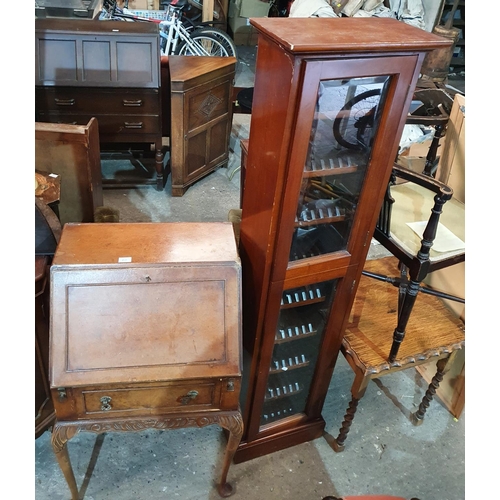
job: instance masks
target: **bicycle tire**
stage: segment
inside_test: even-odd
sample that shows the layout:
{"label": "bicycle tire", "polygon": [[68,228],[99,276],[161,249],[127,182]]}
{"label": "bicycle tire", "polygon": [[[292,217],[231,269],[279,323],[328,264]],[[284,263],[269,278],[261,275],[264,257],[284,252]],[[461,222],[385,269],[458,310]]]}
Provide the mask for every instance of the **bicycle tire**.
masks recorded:
{"label": "bicycle tire", "polygon": [[[214,36],[207,33],[199,33],[197,30],[190,34],[190,39],[199,45],[201,45],[208,54],[202,54],[214,57],[228,57],[228,50],[223,42]],[[200,54],[193,51],[187,42],[183,42],[176,48],[175,55],[194,56],[199,56]]]}
{"label": "bicycle tire", "polygon": [[[370,122],[373,117],[373,111],[377,108],[368,101],[373,97],[380,96],[382,90],[378,89],[371,89],[357,95],[344,104],[333,123],[333,134],[337,142],[343,147],[354,150],[364,150],[368,145],[365,135],[369,126],[374,126]],[[354,113],[352,109],[359,104],[361,104]],[[351,120],[351,129],[347,130],[349,120]],[[361,114],[361,116],[356,115]]]}
{"label": "bicycle tire", "polygon": [[237,58],[237,48],[232,38],[227,33],[220,29],[214,27],[208,26],[204,26],[206,27],[201,27],[196,29],[193,33],[207,33],[213,35],[223,43],[228,53],[228,56]]}

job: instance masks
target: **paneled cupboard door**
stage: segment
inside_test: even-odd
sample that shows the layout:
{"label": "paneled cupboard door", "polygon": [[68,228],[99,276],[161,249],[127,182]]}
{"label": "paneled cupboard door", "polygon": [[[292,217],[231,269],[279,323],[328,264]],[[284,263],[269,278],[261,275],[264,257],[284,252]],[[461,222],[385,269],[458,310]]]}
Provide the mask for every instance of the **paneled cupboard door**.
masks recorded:
{"label": "paneled cupboard door", "polygon": [[[447,42],[440,38],[394,20],[329,19],[264,18],[250,20],[259,31],[255,87],[245,175],[240,233],[240,252],[243,272],[244,384],[241,401],[245,426],[244,434],[234,460],[240,462],[320,437],[325,425],[321,412],[371,239],[423,58],[428,50]],[[406,45],[409,36],[413,46]]]}

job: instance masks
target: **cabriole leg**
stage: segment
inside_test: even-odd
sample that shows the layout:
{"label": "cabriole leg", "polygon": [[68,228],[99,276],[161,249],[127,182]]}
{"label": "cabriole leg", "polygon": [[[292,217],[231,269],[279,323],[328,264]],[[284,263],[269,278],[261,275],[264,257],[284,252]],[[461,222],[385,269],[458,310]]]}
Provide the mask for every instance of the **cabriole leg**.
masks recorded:
{"label": "cabriole leg", "polygon": [[52,432],[51,438],[51,442],[56,458],[65,478],[71,493],[72,500],[79,500],[79,494],[67,447],[67,442],[75,435],[78,430],[76,426],[61,426],[56,423]]}
{"label": "cabriole leg", "polygon": [[233,488],[227,481],[227,476],[229,468],[241,439],[243,432],[243,423],[241,413],[238,412],[232,415],[224,416],[219,417],[219,425],[229,431],[229,435],[224,456],[220,481],[217,487],[218,492],[221,497],[230,497],[233,493]]}

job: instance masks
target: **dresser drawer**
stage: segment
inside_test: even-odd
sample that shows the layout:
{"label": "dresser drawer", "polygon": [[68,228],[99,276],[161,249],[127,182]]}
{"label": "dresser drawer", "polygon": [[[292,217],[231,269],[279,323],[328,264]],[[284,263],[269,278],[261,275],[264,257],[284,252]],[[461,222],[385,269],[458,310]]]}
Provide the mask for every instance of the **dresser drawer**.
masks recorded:
{"label": "dresser drawer", "polygon": [[160,117],[151,115],[146,116],[140,115],[126,115],[86,114],[60,113],[51,112],[49,113],[39,113],[37,117],[38,121],[43,122],[51,123],[86,124],[92,117],[96,117],[98,122],[99,134],[101,137],[106,136],[136,135],[157,134],[160,126]]}
{"label": "dresser drawer", "polygon": [[185,409],[191,408],[202,409],[214,407],[216,390],[216,383],[198,383],[167,385],[162,387],[88,391],[82,391],[85,414],[103,413],[107,415],[118,412],[149,411],[153,409],[163,411]]}
{"label": "dresser drawer", "polygon": [[56,413],[58,420],[75,420],[83,418],[93,418],[124,417],[133,416],[144,417],[174,413],[220,410],[233,410],[238,409],[241,377],[228,377],[159,382],[147,384],[116,384],[52,389],[52,399],[54,403]]}
{"label": "dresser drawer", "polygon": [[160,115],[159,91],[146,89],[119,89],[109,90],[103,89],[58,87],[46,88],[37,87],[35,97],[36,112],[41,113],[49,112],[66,113],[83,113],[96,115],[104,112],[108,114],[119,114],[123,113],[129,115],[135,114],[144,115]]}

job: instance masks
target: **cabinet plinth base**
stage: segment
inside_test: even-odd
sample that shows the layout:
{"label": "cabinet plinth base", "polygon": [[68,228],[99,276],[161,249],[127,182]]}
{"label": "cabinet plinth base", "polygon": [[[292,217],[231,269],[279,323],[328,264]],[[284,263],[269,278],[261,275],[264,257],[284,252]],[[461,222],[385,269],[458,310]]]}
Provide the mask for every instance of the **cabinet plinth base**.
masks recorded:
{"label": "cabinet plinth base", "polygon": [[278,433],[251,441],[242,440],[239,445],[232,461],[236,464],[245,462],[261,456],[314,440],[322,436],[325,426],[324,418],[320,418],[312,422],[308,422],[300,426]]}

